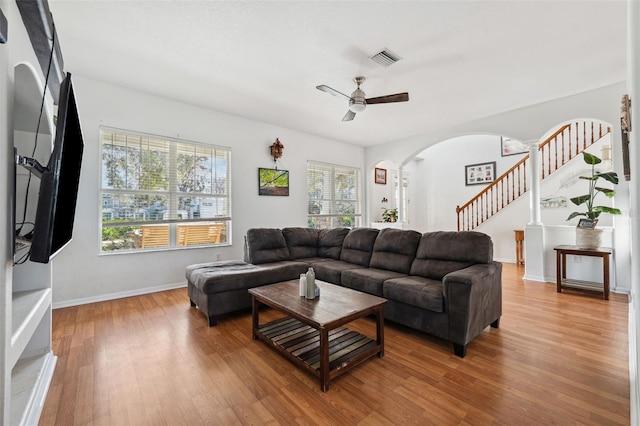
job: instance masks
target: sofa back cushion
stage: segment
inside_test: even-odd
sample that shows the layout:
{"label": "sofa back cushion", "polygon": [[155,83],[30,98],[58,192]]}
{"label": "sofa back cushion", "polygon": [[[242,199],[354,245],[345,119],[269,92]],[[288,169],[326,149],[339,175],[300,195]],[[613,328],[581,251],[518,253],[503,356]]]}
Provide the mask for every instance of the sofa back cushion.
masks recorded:
{"label": "sofa back cushion", "polygon": [[291,260],[315,257],[318,255],[318,242],[319,230],[315,229],[296,227],[292,227],[288,228],[283,228],[282,233],[286,241],[290,254]]}
{"label": "sofa back cushion", "polygon": [[409,274],[413,262],[415,257],[417,248],[421,238],[421,234],[417,231],[386,228],[380,231],[375,241],[369,267],[387,270],[405,274]]}
{"label": "sofa back cushion", "polygon": [[410,275],[416,275],[428,278],[441,280],[448,273],[465,268],[474,264],[486,264],[491,262],[493,258],[493,247],[491,238],[485,234],[473,231],[439,231],[423,234],[420,240],[416,254],[416,257],[411,266]]}
{"label": "sofa back cushion", "polygon": [[290,253],[285,239],[280,229],[260,228],[252,228],[247,231],[246,238],[246,257],[248,262],[255,264],[269,263],[286,260],[290,260]]}
{"label": "sofa back cushion", "polygon": [[349,232],[344,239],[340,256],[340,260],[350,263],[366,267],[368,268],[375,240],[379,232],[377,229],[369,228],[357,228],[349,231]]}
{"label": "sofa back cushion", "polygon": [[318,242],[318,249],[317,256],[338,260],[340,259],[343,243],[345,238],[350,230],[347,228],[334,228],[332,229],[323,229],[319,231]]}

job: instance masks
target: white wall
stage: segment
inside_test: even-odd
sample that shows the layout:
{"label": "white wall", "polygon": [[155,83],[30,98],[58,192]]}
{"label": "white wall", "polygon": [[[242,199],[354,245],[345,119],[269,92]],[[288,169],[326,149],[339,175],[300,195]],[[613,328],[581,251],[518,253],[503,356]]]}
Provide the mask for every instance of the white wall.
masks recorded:
{"label": "white wall", "polygon": [[[307,226],[307,198],[306,163],[311,160],[363,168],[364,156],[363,148],[329,140],[295,131],[208,110],[74,75],[74,85],[85,142],[85,147],[73,240],[53,261],[54,306],[74,304],[121,295],[134,294],[185,284],[184,267],[190,264],[213,261],[219,253],[222,259],[241,259],[243,255],[243,238],[247,229],[254,227]],[[232,153],[232,245],[228,247],[183,249],[141,253],[99,255],[99,129],[101,125],[117,128],[231,147]],[[269,154],[269,147],[277,137],[284,145],[284,155],[278,162],[278,168],[290,170],[290,197],[257,196],[257,167],[273,167],[273,159]]]}
{"label": "white wall", "polygon": [[[619,116],[620,97],[626,90],[625,82],[612,85],[507,112],[441,129],[436,131],[366,148],[366,165],[371,168],[377,161],[388,160],[396,164],[403,164],[413,159],[416,155],[432,145],[460,136],[481,134],[504,135],[523,141],[540,140],[549,130],[557,128],[557,124],[578,117],[599,119],[614,125],[614,140],[616,144],[620,142]],[[507,92],[504,96],[511,96]]]}

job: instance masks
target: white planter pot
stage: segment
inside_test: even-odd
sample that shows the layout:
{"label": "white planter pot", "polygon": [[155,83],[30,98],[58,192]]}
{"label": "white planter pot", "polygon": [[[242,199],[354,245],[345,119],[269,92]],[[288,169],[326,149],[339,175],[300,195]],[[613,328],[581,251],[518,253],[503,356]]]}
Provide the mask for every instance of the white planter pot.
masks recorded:
{"label": "white planter pot", "polygon": [[602,234],[602,230],[600,229],[576,228],[576,246],[582,249],[593,249],[597,248],[601,246]]}

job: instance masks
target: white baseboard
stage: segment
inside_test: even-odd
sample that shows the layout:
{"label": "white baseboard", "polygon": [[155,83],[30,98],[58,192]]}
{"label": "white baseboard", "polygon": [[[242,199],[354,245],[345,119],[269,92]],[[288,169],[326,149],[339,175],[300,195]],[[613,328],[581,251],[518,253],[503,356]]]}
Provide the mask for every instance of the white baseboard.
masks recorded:
{"label": "white baseboard", "polygon": [[100,302],[122,298],[135,296],[186,287],[187,283],[185,282],[179,283],[169,284],[132,290],[82,298],[74,299],[63,301],[54,301],[51,308],[56,309],[92,303]]}
{"label": "white baseboard", "polygon": [[633,303],[629,303],[628,324],[629,354],[629,367],[630,389],[630,424],[637,424],[640,419],[640,385],[638,382],[638,359],[637,322],[637,315]]}
{"label": "white baseboard", "polygon": [[549,282],[553,282],[556,280],[550,281],[543,276],[539,276],[531,274],[526,274],[525,272],[525,275],[521,278],[528,281],[533,281],[545,283]]}

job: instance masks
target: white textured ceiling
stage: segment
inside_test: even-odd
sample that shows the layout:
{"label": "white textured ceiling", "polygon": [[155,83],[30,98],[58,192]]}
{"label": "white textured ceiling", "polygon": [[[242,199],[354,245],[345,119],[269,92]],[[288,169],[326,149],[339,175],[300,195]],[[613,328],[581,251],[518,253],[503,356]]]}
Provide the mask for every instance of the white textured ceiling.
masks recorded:
{"label": "white textured ceiling", "polygon": [[[359,145],[368,146],[396,140],[483,117],[612,84],[625,80],[626,24],[626,1],[617,1],[285,1],[73,1],[49,0],[64,58],[66,71],[200,106]],[[323,83],[349,95],[356,88],[352,80],[358,74],[368,78],[362,87],[369,97],[408,91],[411,99],[407,103],[371,105],[351,122],[340,121],[348,108],[345,101],[316,90],[315,86]],[[386,46],[404,59],[385,69],[368,59]]]}

